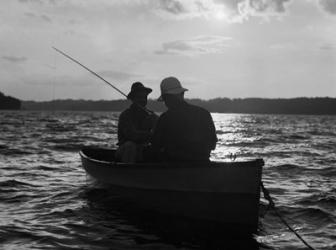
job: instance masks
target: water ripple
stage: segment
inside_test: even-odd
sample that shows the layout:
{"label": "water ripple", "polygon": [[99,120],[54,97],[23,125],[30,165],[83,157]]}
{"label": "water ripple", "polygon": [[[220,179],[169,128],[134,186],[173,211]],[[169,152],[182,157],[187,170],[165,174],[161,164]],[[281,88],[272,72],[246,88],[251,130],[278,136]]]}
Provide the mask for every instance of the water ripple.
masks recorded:
{"label": "water ripple", "polygon": [[[0,248],[5,249],[246,249],[303,249],[301,244],[286,229],[272,212],[268,211],[261,221],[262,232],[255,239],[224,239],[223,235],[214,235],[206,242],[204,235],[200,235],[192,228],[168,218],[156,217],[139,212],[120,200],[117,194],[112,194],[106,189],[91,182],[82,169],[77,151],[86,146],[115,147],[118,113],[104,112],[56,112],[0,111]],[[238,160],[250,159],[259,157],[265,160],[263,179],[278,207],[294,227],[318,249],[331,249],[335,248],[336,212],[336,185],[334,180],[336,176],[336,155],[335,130],[336,117],[331,116],[259,115],[237,114],[213,114],[219,140],[216,150],[211,154],[214,160],[230,160],[230,155],[236,155]],[[262,210],[266,210],[266,205],[261,205]]]}

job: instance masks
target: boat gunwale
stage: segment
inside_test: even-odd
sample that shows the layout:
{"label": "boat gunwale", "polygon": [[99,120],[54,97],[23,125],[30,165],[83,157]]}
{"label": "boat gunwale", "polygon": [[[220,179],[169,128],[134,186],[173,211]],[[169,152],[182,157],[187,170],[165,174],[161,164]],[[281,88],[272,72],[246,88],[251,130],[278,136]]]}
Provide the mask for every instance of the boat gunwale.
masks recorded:
{"label": "boat gunwale", "polygon": [[218,161],[196,162],[165,162],[143,163],[126,163],[114,161],[109,161],[99,160],[91,157],[85,154],[82,149],[79,153],[81,157],[91,162],[97,163],[101,166],[98,167],[107,167],[107,165],[112,167],[133,168],[137,168],[142,167],[159,169],[160,168],[191,168],[224,167],[222,166],[229,167],[260,167],[264,166],[264,160],[261,158],[257,158],[253,160],[246,161],[242,161],[222,162]]}

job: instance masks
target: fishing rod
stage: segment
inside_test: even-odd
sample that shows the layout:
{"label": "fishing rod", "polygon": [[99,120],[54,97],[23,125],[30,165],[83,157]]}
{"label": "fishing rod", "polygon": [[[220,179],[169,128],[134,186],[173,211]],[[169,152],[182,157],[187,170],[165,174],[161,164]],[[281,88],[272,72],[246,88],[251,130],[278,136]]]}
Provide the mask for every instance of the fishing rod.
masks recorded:
{"label": "fishing rod", "polygon": [[[68,55],[62,51],[54,47],[51,47],[56,51],[69,59],[82,67],[100,79],[113,88],[121,94],[128,99],[127,95],[119,89],[106,80],[95,72],[90,69],[84,65],[80,63],[80,62]],[[142,106],[137,103],[136,104],[136,105],[149,114],[153,114],[155,113],[150,110],[149,110],[145,107]]]}

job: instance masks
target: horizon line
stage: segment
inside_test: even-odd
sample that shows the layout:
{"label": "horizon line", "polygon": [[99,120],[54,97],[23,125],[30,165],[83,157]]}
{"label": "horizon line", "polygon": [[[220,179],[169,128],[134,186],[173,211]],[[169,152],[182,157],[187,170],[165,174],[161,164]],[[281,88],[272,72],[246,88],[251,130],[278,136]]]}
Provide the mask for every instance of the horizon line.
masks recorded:
{"label": "horizon line", "polygon": [[[232,100],[241,99],[260,99],[277,100],[282,99],[286,100],[293,99],[305,99],[303,98],[310,99],[321,99],[319,98],[328,99],[326,98],[332,99],[336,99],[336,95],[335,97],[327,96],[298,96],[296,97],[218,97],[206,99],[204,99],[197,97],[189,98],[185,98],[185,100],[197,100],[208,101],[220,99],[228,99]],[[20,101],[25,102],[43,102],[62,101],[70,101],[68,100],[77,101],[131,101],[125,98],[115,99],[77,99],[65,98],[67,99],[63,99],[43,100],[27,100],[19,99]],[[148,101],[157,101],[157,98],[148,98]]]}

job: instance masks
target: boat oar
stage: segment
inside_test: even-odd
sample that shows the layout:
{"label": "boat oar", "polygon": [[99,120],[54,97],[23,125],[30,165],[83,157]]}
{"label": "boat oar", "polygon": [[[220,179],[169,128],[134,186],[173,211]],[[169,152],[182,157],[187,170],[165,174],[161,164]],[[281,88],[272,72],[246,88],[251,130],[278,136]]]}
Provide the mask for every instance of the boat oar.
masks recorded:
{"label": "boat oar", "polygon": [[[127,95],[119,89],[105,79],[95,72],[90,69],[84,65],[80,63],[80,62],[68,55],[62,51],[54,47],[51,47],[56,51],[69,59],[82,67],[100,79],[113,88],[125,97],[127,98]],[[153,114],[155,113],[142,106],[136,103],[136,105],[149,114]]]}

